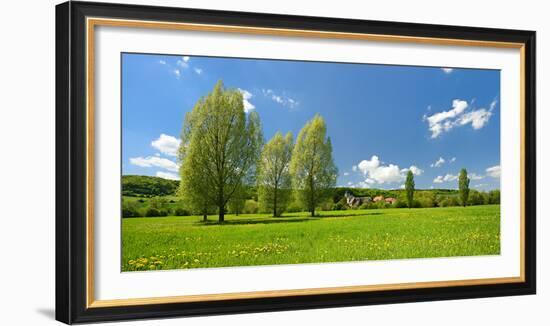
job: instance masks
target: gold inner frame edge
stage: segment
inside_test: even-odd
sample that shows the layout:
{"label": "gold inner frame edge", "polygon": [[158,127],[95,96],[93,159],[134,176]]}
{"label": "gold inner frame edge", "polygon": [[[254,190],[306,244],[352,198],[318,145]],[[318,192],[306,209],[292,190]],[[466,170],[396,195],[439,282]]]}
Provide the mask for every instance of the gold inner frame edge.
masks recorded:
{"label": "gold inner frame edge", "polygon": [[[442,38],[419,37],[396,35],[367,34],[295,29],[268,28],[244,26],[186,23],[116,19],[92,17],[86,17],[86,93],[87,141],[87,176],[86,189],[87,193],[86,238],[86,308],[92,308],[177,303],[239,299],[266,298],[326,294],[348,293],[427,288],[515,283],[525,282],[525,44],[521,43]],[[495,278],[420,282],[316,288],[245,292],[175,296],[120,299],[95,300],[94,293],[94,147],[95,128],[94,123],[94,110],[95,106],[94,95],[94,59],[95,41],[94,36],[95,26],[105,26],[215,32],[297,37],[305,37],[374,41],[383,42],[399,42],[456,46],[465,46],[519,49],[520,55],[520,209],[520,276]]]}

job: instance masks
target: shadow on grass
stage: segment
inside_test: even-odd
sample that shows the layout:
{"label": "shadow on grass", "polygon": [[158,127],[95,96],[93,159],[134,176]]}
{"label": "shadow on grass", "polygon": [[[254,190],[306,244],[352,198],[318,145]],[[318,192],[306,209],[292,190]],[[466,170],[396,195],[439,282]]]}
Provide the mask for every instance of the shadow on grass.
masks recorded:
{"label": "shadow on grass", "polygon": [[232,220],[226,220],[220,224],[217,220],[199,221],[193,224],[201,226],[226,225],[242,225],[265,224],[290,223],[304,222],[315,221],[320,220],[326,218],[338,218],[360,216],[366,216],[381,215],[385,213],[379,212],[370,212],[368,213],[358,213],[336,214],[328,214],[316,215],[315,217],[307,216],[303,216],[303,214],[297,215],[289,214],[282,217],[275,217],[247,218]]}
{"label": "shadow on grass", "polygon": [[[349,213],[323,213],[320,215],[316,215],[315,217],[307,216],[307,218],[312,219],[332,218],[345,217],[363,216],[380,215],[385,214],[382,212],[371,212],[367,213],[361,212],[351,212]],[[294,214],[290,213],[292,214],[285,214],[283,218],[304,218],[304,216],[300,214]]]}
{"label": "shadow on grass", "polygon": [[316,217],[319,218],[332,218],[345,217],[364,216],[381,215],[385,214],[381,212],[371,212],[367,213],[359,213],[339,214],[324,214]]}
{"label": "shadow on grass", "polygon": [[264,224],[289,223],[305,222],[309,221],[316,220],[316,218],[306,217],[287,219],[285,215],[285,218],[259,218],[245,219],[231,220],[227,220],[221,223],[220,224],[217,220],[201,221],[194,223],[197,225],[207,226],[218,225],[241,225]]}

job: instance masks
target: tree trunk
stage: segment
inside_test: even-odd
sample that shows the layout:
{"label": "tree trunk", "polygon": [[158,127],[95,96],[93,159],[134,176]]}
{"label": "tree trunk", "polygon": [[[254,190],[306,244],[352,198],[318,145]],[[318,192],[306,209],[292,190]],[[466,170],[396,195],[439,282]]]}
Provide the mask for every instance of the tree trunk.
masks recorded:
{"label": "tree trunk", "polygon": [[224,222],[225,212],[225,210],[223,206],[219,207],[219,221],[220,223]]}
{"label": "tree trunk", "polygon": [[225,205],[223,200],[224,198],[223,194],[224,196],[223,188],[220,188],[219,192],[218,190],[218,201],[219,219],[219,223],[224,222],[225,209]]}
{"label": "tree trunk", "polygon": [[313,178],[311,175],[309,180],[310,188],[310,203],[311,217],[314,217],[315,215],[315,194]]}
{"label": "tree trunk", "polygon": [[207,215],[205,212],[203,215],[203,221],[207,221],[208,220]]}
{"label": "tree trunk", "polygon": [[276,217],[277,217],[277,186],[275,186],[274,193],[274,199],[273,216]]}

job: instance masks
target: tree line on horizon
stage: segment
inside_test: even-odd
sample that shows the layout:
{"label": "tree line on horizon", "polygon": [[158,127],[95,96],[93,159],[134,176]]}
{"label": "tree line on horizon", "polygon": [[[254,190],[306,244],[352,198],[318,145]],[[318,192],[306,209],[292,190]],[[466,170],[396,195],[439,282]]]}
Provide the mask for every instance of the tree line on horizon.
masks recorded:
{"label": "tree line on horizon", "polygon": [[[175,180],[169,180],[158,177],[139,175],[123,175],[122,180],[122,217],[146,217],[199,215],[203,212],[194,210],[177,193],[181,181]],[[408,207],[406,189],[353,188],[349,187],[336,187],[331,190],[330,197],[321,202],[319,206],[320,210],[344,210],[365,209],[404,208]],[[425,208],[462,206],[458,189],[415,189],[412,208]],[[273,213],[272,209],[260,204],[258,200],[258,189],[255,184],[244,188],[241,195],[245,202],[238,205],[228,205],[227,213],[238,214]],[[500,190],[480,191],[470,188],[467,204],[469,206],[495,204],[500,204]],[[369,197],[373,198],[379,196],[386,198],[392,197],[398,200],[393,204],[389,204],[383,201],[366,203],[356,207],[351,207],[347,205],[345,196],[346,192],[358,197]],[[284,212],[289,213],[303,212],[304,208],[291,197]],[[215,208],[209,208],[208,215],[216,214]]]}

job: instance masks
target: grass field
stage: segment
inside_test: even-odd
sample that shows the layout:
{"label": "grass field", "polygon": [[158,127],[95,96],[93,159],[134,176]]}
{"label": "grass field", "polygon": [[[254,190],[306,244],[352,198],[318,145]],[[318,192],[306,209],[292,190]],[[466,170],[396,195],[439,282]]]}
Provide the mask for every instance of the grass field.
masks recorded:
{"label": "grass field", "polygon": [[201,223],[201,216],[142,218],[124,218],[122,224],[122,271],[240,266],[373,260],[433,257],[496,255],[500,253],[500,205],[480,206],[437,208],[330,211],[320,212],[320,217],[310,218],[307,213],[288,214],[278,219],[260,214],[235,216],[227,214],[225,225],[216,224],[217,216],[210,216],[211,222]]}

